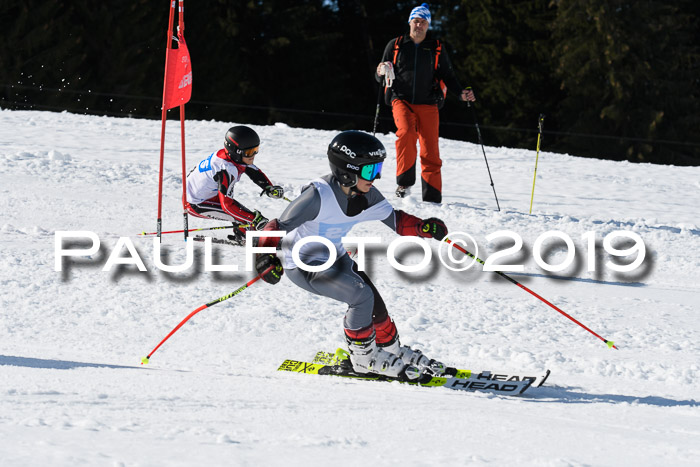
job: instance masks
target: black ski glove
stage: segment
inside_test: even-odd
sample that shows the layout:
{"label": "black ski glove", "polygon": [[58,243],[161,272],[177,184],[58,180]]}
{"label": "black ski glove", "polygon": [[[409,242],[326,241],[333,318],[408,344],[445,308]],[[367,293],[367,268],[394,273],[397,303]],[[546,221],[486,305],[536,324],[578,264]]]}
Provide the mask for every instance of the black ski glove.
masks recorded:
{"label": "black ski glove", "polygon": [[420,232],[419,233],[421,237],[429,238],[433,238],[440,241],[447,235],[448,231],[447,227],[443,221],[437,218],[429,218],[422,221],[420,227]]}
{"label": "black ski glove", "polygon": [[268,219],[262,215],[257,209],[254,213],[256,217],[252,220],[250,224],[252,228],[259,231],[264,229],[265,225],[268,223]]}
{"label": "black ski glove", "polygon": [[270,266],[274,266],[271,270],[261,276],[264,281],[273,285],[278,283],[284,273],[283,267],[279,258],[273,254],[257,254],[255,268],[258,275],[264,273]]}
{"label": "black ski glove", "polygon": [[271,198],[276,199],[282,199],[284,196],[284,191],[283,187],[279,186],[266,186],[261,193],[261,197],[263,193],[264,194]]}

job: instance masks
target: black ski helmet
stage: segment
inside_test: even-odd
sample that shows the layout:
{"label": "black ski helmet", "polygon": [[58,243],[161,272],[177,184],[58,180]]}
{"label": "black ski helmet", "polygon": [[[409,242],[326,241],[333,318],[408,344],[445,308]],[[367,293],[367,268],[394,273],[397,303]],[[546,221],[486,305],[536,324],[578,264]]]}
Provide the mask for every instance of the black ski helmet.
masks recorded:
{"label": "black ski helmet", "polygon": [[384,145],[375,137],[365,132],[350,130],[338,134],[329,145],[327,154],[332,172],[344,187],[352,187],[356,185],[359,177],[368,180],[373,180],[380,177],[381,164],[386,157],[386,151]]}
{"label": "black ski helmet", "polygon": [[246,126],[233,126],[226,132],[224,147],[231,161],[241,164],[245,163],[241,160],[244,155],[252,155],[257,154],[260,143],[260,139],[257,133],[252,129]]}

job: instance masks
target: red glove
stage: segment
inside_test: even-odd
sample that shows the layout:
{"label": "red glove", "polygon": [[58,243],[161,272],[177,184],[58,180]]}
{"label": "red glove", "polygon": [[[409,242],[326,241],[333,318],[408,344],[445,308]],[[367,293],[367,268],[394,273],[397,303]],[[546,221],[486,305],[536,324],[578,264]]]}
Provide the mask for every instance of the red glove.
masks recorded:
{"label": "red glove", "polygon": [[433,238],[437,240],[441,241],[447,236],[448,230],[444,222],[437,218],[429,218],[421,221],[419,236],[427,238]]}

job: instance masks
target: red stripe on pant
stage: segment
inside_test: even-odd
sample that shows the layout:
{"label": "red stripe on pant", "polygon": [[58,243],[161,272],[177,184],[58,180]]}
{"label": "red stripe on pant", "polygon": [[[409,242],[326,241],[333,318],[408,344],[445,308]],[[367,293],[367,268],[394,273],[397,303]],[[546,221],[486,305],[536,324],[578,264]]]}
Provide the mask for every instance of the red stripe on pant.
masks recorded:
{"label": "red stripe on pant", "polygon": [[236,201],[229,198],[225,198],[225,204],[221,205],[221,197],[217,195],[199,204],[192,204],[185,201],[185,208],[189,213],[195,217],[210,219],[216,219],[225,221],[229,221],[237,223],[247,223],[254,219],[255,215],[244,210]]}
{"label": "red stripe on pant", "polygon": [[387,346],[392,344],[398,337],[397,329],[392,319],[387,315],[383,321],[375,323],[371,326],[356,330],[345,329],[345,334],[349,339],[359,341],[365,341],[370,339],[374,332],[377,345],[382,346]]}
{"label": "red stripe on pant", "polygon": [[378,346],[383,347],[393,344],[398,337],[397,329],[393,320],[387,315],[385,319],[381,322],[375,322],[374,327],[376,334],[376,341]]}
{"label": "red stripe on pant", "polygon": [[355,341],[365,341],[369,340],[372,336],[374,331],[373,325],[368,327],[356,330],[345,329],[345,333],[348,338]]}

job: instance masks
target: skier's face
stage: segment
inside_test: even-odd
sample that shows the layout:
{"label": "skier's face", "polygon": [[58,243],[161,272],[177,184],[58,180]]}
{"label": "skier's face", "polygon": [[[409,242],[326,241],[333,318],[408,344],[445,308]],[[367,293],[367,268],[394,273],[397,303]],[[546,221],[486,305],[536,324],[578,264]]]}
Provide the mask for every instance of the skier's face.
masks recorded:
{"label": "skier's face", "polygon": [[410,35],[412,39],[422,41],[425,37],[427,33],[429,26],[429,22],[422,18],[414,18],[409,22],[410,30]]}
{"label": "skier's face", "polygon": [[244,164],[248,165],[252,165],[254,162],[255,157],[258,153],[257,148],[255,148],[255,152],[246,153],[241,157]]}
{"label": "skier's face", "polygon": [[259,146],[255,146],[257,147],[247,149],[242,151],[241,158],[244,164],[248,165],[252,165],[254,163],[254,159],[257,154],[258,154],[259,150]]}
{"label": "skier's face", "polygon": [[373,181],[369,181],[358,177],[358,181],[356,187],[357,190],[363,193],[368,193],[371,188],[373,184]]}

